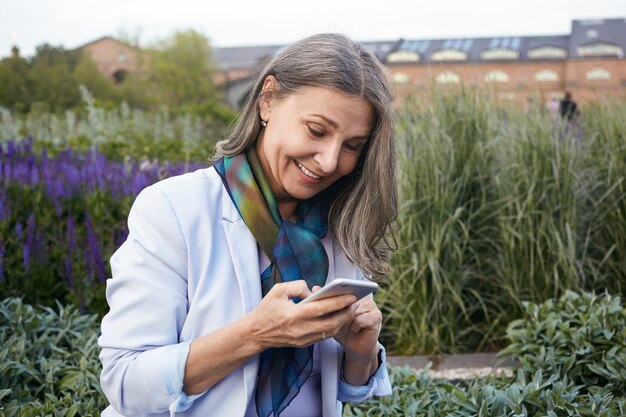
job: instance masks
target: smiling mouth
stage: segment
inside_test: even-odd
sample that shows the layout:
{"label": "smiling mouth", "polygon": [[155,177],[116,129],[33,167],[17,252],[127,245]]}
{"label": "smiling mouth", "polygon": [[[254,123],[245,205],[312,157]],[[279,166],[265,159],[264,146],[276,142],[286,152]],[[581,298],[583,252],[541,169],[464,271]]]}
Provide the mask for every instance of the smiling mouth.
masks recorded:
{"label": "smiling mouth", "polygon": [[313,179],[321,179],[322,177],[315,174],[309,170],[300,163],[298,161],[294,160],[299,169],[307,176]]}

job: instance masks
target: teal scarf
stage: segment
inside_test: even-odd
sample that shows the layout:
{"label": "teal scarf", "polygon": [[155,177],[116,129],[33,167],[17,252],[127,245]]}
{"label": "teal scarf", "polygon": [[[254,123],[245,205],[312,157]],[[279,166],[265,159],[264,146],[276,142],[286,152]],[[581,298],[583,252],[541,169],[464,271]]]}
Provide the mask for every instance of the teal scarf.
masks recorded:
{"label": "teal scarf", "polygon": [[[251,147],[244,153],[231,157],[225,157],[217,161],[214,166],[244,222],[272,263],[260,276],[263,297],[267,294],[276,283],[301,279],[305,279],[310,289],[315,285],[323,286],[326,280],[328,271],[328,258],[320,239],[326,235],[327,227],[328,207],[322,194],[308,200],[299,202],[297,209],[297,219],[295,223],[281,218],[276,200],[264,175],[255,148]],[[255,397],[257,412],[260,417],[277,416],[285,409],[297,394],[312,371],[313,346],[305,348],[271,348],[260,354],[259,376]]]}

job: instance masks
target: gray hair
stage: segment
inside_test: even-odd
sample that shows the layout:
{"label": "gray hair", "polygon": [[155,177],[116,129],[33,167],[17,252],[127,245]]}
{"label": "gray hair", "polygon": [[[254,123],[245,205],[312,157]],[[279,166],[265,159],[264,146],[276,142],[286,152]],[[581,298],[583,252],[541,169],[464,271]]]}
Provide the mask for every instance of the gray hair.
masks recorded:
{"label": "gray hair", "polygon": [[368,141],[353,172],[340,179],[333,187],[336,191],[329,215],[329,229],[336,241],[351,261],[358,265],[365,273],[373,275],[386,275],[389,270],[388,259],[396,247],[392,228],[397,216],[396,158],[393,136],[394,120],[392,106],[393,98],[392,85],[383,66],[373,53],[344,35],[328,33],[315,35],[301,40],[287,47],[269,62],[259,76],[243,108],[239,118],[228,137],[217,144],[214,159],[239,154],[257,139],[261,128],[259,109],[264,81],[269,76],[274,76],[277,81],[279,91],[271,91],[273,100],[283,98],[305,86],[323,87],[364,99],[372,105],[376,113],[376,121]]}

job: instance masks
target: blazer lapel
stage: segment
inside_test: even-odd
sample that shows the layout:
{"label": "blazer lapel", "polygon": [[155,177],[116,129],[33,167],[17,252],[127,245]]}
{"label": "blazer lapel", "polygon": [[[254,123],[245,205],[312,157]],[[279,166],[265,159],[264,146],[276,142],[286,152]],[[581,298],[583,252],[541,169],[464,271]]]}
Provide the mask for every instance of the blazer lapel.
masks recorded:
{"label": "blazer lapel", "polygon": [[[222,202],[222,223],[233,267],[237,280],[243,309],[242,315],[246,314],[259,304],[262,298],[258,257],[258,249],[256,241],[244,223],[226,191],[223,187]],[[252,397],[256,384],[258,368],[258,358],[253,358],[243,366],[244,385],[248,402]],[[242,404],[244,415],[247,404]]]}
{"label": "blazer lapel", "polygon": [[249,312],[260,302],[262,297],[261,293],[260,274],[258,262],[258,248],[257,243],[253,236],[243,221],[225,189],[223,191],[222,208],[223,225],[227,244],[231,255],[231,259],[233,266],[239,285],[242,304],[245,314]]}
{"label": "blazer lapel", "polygon": [[[321,385],[322,389],[322,413],[323,417],[337,417],[338,377],[341,349],[338,349],[338,343],[332,338],[320,342]],[[329,258],[329,269],[326,284],[335,279],[335,265],[334,246],[332,242],[329,238],[324,238],[323,243]]]}

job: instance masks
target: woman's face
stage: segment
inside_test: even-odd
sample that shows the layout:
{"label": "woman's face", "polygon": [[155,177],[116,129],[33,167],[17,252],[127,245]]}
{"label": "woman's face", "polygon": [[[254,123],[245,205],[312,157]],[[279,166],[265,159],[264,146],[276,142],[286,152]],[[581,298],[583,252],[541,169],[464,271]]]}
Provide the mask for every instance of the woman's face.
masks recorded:
{"label": "woman's face", "polygon": [[[365,100],[325,88],[307,86],[286,97],[279,99],[262,100],[260,107],[261,118],[267,122],[267,126],[261,130],[256,146],[261,164],[279,205],[309,198],[327,188],[339,179],[353,171],[363,148],[367,142],[375,120],[375,112],[371,104]],[[275,80],[269,76],[264,87],[276,88]]]}

